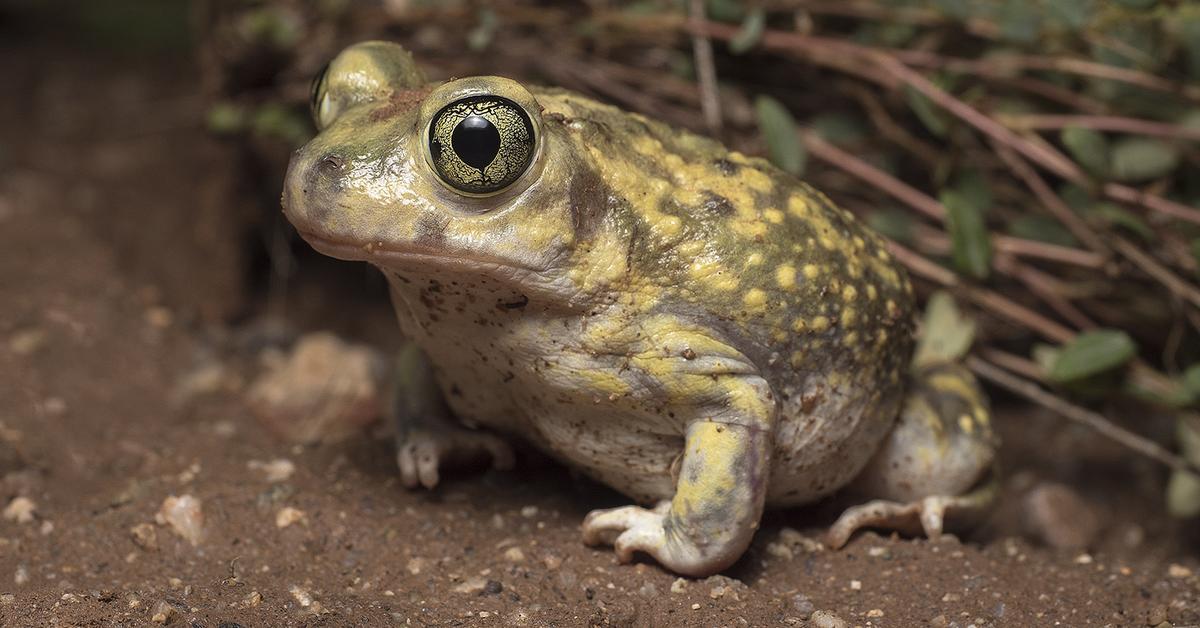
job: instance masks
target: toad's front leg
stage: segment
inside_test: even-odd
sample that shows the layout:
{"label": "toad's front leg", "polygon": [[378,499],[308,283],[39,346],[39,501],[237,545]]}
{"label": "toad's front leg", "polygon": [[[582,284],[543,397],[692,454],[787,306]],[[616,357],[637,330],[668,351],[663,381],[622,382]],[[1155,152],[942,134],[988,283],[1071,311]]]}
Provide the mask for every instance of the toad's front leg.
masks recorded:
{"label": "toad's front leg", "polygon": [[718,389],[724,391],[719,402],[696,410],[708,410],[688,425],[683,453],[673,498],[652,510],[631,506],[591,512],[583,523],[584,541],[589,544],[612,544],[621,562],[630,562],[636,552],[645,552],[676,573],[699,577],[711,575],[733,564],[745,551],[759,525],[767,486],[775,409],[767,383],[760,378],[730,375],[716,378]]}

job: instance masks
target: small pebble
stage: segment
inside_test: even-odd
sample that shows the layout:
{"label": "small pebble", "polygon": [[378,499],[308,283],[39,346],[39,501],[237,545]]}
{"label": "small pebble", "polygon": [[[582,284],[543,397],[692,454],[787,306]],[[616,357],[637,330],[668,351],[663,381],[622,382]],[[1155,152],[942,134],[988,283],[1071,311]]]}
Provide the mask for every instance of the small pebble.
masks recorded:
{"label": "small pebble", "polygon": [[237,604],[242,608],[253,608],[259,606],[263,599],[261,594],[257,591],[252,591],[241,599]]}
{"label": "small pebble", "polygon": [[1146,624],[1150,626],[1156,626],[1167,621],[1168,619],[1168,614],[1166,606],[1157,606],[1150,609],[1148,613]]}
{"label": "small pebble", "polygon": [[305,512],[290,506],[279,510],[275,518],[275,524],[277,528],[282,529],[299,522],[303,522],[306,517]]}
{"label": "small pebble", "polygon": [[14,573],[14,583],[19,586],[23,585],[29,582],[30,578],[28,568],[24,565],[18,565]]}
{"label": "small pebble", "polygon": [[1052,548],[1083,550],[1092,544],[1100,531],[1101,521],[1094,507],[1071,488],[1060,483],[1041,483],[1029,491],[1024,498],[1023,524],[1029,534]]}
{"label": "small pebble", "polygon": [[677,594],[682,593],[686,590],[688,583],[687,579],[681,578],[677,578],[672,584],[670,588],[671,593]]}
{"label": "small pebble", "polygon": [[12,605],[15,601],[15,595],[11,594],[0,594],[0,604],[5,606]]}
{"label": "small pebble", "polygon": [[146,523],[141,523],[134,526],[130,529],[130,533],[133,540],[136,545],[144,550],[153,551],[158,549],[157,529],[152,524]]}
{"label": "small pebble", "polygon": [[849,628],[849,624],[838,616],[830,611],[818,610],[813,613],[810,620],[811,624],[814,628]]}
{"label": "small pebble", "polygon": [[866,612],[866,617],[871,618],[879,618],[884,616],[884,612],[880,609],[871,609]]}
{"label": "small pebble", "polygon": [[295,471],[295,464],[286,459],[279,458],[266,462],[256,460],[252,460],[247,463],[247,467],[251,470],[262,474],[263,478],[270,483],[274,483],[283,482],[289,479]]}
{"label": "small pebble", "polygon": [[488,584],[488,580],[477,576],[469,578],[451,589],[457,593],[472,595],[483,593]]}
{"label": "small pebble", "polygon": [[508,561],[514,563],[520,563],[525,561],[525,556],[522,550],[518,547],[511,547],[504,552],[504,558]]}
{"label": "small pebble", "polygon": [[538,507],[533,505],[521,507],[520,513],[522,517],[528,518],[532,518],[537,516],[539,511]]}
{"label": "small pebble", "polygon": [[7,520],[23,524],[30,523],[34,520],[34,516],[36,509],[36,504],[28,498],[20,495],[19,497],[13,498],[3,511],[3,517]]}
{"label": "small pebble", "polygon": [[9,348],[11,352],[19,356],[27,356],[32,354],[42,347],[47,337],[45,331],[35,328],[15,332],[9,339]]}
{"label": "small pebble", "polygon": [[801,593],[798,593],[791,597],[791,603],[792,607],[796,612],[800,618],[805,620],[809,619],[815,610],[815,606],[809,597]]}
{"label": "small pebble", "polygon": [[862,590],[862,582],[858,580],[851,580],[849,586],[851,590],[858,591]]}
{"label": "small pebble", "polygon": [[1175,578],[1185,578],[1189,577],[1193,574],[1192,570],[1182,565],[1173,563],[1168,566],[1168,576]]}
{"label": "small pebble", "polygon": [[426,565],[425,559],[417,557],[414,557],[407,562],[406,567],[411,575],[418,575]]}
{"label": "small pebble", "polygon": [[155,623],[166,625],[171,623],[177,615],[176,609],[170,604],[165,601],[161,600],[155,604],[152,610],[152,614],[151,621]]}
{"label": "small pebble", "polygon": [[164,500],[156,516],[156,522],[160,525],[168,525],[173,531],[193,545],[199,544],[203,537],[204,531],[203,527],[204,521],[201,500],[191,495],[186,494],[178,497],[171,495]]}

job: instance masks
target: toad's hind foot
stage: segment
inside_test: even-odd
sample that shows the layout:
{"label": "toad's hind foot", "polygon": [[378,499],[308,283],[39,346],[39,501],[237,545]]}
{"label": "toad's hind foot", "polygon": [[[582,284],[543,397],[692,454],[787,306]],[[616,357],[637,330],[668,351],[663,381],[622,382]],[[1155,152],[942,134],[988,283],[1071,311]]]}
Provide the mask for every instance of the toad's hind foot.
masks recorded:
{"label": "toad's hind foot", "polygon": [[850,494],[873,500],[847,510],[829,531],[828,542],[835,547],[843,546],[856,530],[867,527],[885,528],[912,534],[924,533],[932,539],[940,535],[948,519],[957,526],[970,523],[987,510],[997,492],[998,479],[993,462],[998,441],[991,427],[991,417],[987,401],[971,373],[958,364],[938,363],[919,367],[911,376],[911,388],[897,423],[879,450],[848,489]]}
{"label": "toad's hind foot", "polygon": [[993,477],[985,485],[963,496],[930,496],[905,503],[880,499],[852,507],[843,512],[827,532],[826,543],[834,549],[844,546],[856,531],[866,528],[881,528],[909,535],[924,535],[932,540],[940,537],[948,520],[959,526],[972,523],[988,510],[998,492],[998,479]]}
{"label": "toad's hind foot", "polygon": [[439,468],[471,465],[490,458],[492,467],[501,470],[511,469],[514,465],[514,457],[511,447],[497,435],[461,428],[439,426],[433,429],[413,429],[398,439],[397,460],[402,482],[408,488],[423,486],[428,489],[434,488],[439,482]]}

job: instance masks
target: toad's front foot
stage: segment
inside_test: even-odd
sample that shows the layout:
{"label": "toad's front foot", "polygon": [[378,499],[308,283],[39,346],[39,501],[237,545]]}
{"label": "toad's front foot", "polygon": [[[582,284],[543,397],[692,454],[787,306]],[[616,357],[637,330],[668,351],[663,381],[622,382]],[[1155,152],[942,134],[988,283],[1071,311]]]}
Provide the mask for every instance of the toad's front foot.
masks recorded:
{"label": "toad's front foot", "polygon": [[438,425],[431,427],[415,427],[397,438],[397,460],[403,484],[410,489],[419,485],[431,490],[439,483],[439,469],[474,464],[490,458],[492,467],[501,470],[511,469],[514,464],[514,456],[510,445],[494,434],[461,428]]}
{"label": "toad's front foot", "polygon": [[623,563],[631,562],[637,552],[642,552],[652,557],[666,568],[683,575],[702,576],[714,573],[713,556],[684,537],[667,532],[671,503],[665,500],[652,510],[636,506],[630,506],[592,511],[585,519],[582,526],[584,542],[589,545],[612,545],[619,561]]}

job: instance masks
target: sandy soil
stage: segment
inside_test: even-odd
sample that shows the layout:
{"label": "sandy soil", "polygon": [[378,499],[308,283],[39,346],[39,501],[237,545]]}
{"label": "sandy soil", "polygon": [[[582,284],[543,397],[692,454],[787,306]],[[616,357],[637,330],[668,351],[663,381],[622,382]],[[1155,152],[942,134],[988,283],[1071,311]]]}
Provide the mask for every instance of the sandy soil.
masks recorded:
{"label": "sandy soil", "polygon": [[[188,60],[114,64],[85,55],[50,55],[8,50],[0,64],[19,98],[0,99],[0,427],[0,573],[0,626],[173,624],[214,627],[291,625],[700,626],[820,625],[820,609],[858,626],[1119,626],[1200,624],[1199,535],[1192,524],[1168,521],[1161,510],[1162,471],[1032,408],[1006,404],[1000,409],[1007,477],[1002,503],[990,520],[971,537],[933,542],[864,534],[836,553],[811,547],[837,506],[770,514],[747,556],[725,575],[700,581],[679,580],[652,564],[618,565],[610,552],[582,546],[577,526],[589,509],[618,504],[621,498],[535,457],[512,472],[453,476],[434,492],[408,492],[398,485],[389,441],[366,434],[337,445],[298,447],[276,441],[253,419],[242,398],[261,349],[294,332],[328,327],[385,344],[395,342],[384,303],[372,294],[349,300],[331,294],[379,287],[370,280],[333,285],[326,275],[353,276],[360,271],[308,262],[289,291],[287,315],[268,324],[227,271],[230,242],[245,237],[206,214],[229,190],[229,153],[204,136],[188,86]],[[1102,524],[1088,552],[1045,549],[1022,536],[1022,495],[1044,480],[1065,482]],[[194,545],[154,518],[165,498],[187,494],[201,500],[204,536]],[[213,323],[210,314],[243,297],[247,314],[236,327]],[[275,467],[281,477],[268,478],[262,463],[289,461]]]}

